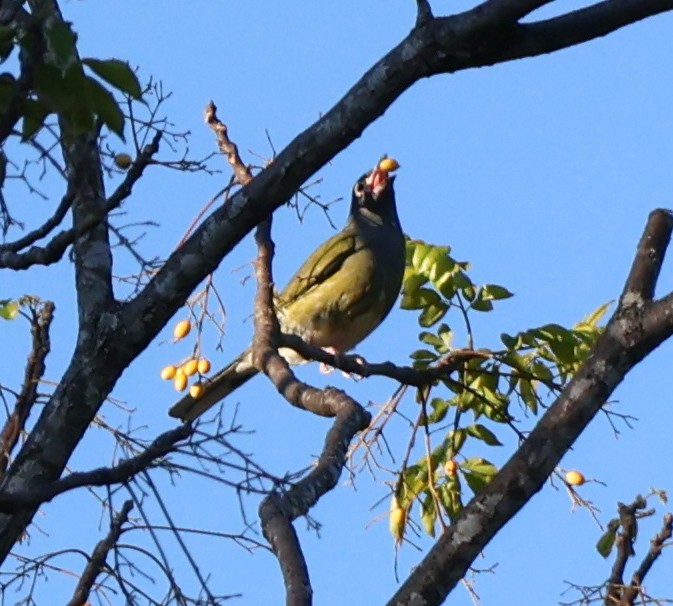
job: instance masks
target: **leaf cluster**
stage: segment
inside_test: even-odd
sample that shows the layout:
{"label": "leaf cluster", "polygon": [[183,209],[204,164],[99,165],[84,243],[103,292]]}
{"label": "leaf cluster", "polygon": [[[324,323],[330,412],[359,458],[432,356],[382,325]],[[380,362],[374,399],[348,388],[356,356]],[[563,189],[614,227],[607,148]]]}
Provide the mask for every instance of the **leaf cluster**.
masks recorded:
{"label": "leaf cluster", "polygon": [[[423,431],[426,451],[417,461],[399,470],[394,497],[398,506],[408,514],[415,501],[420,503],[420,520],[425,531],[434,537],[437,524],[452,520],[462,511],[466,488],[477,496],[499,470],[486,456],[488,448],[502,446],[504,432],[513,431],[520,440],[524,436],[516,427],[518,416],[538,413],[548,396],[559,392],[581,365],[601,332],[598,324],[610,305],[604,304],[572,327],[550,324],[501,335],[502,348],[475,347],[472,328],[474,312],[487,313],[493,311],[495,302],[514,296],[505,286],[494,284],[475,284],[469,275],[470,264],[452,258],[450,248],[410,239],[407,243],[407,262],[403,285],[401,308],[418,312],[419,340],[424,347],[411,353],[414,367],[421,369],[446,366],[452,370],[433,384],[416,390],[416,401],[419,407],[414,432]],[[445,319],[455,316],[464,326],[468,343],[467,348],[456,348],[453,343],[454,333]],[[464,361],[456,366],[453,361],[457,353],[462,353]]]}
{"label": "leaf cluster", "polygon": [[22,66],[21,76],[16,77],[9,71],[0,72],[0,113],[8,112],[16,106],[16,120],[22,119],[21,133],[24,140],[34,137],[44,126],[49,116],[55,114],[68,123],[75,133],[91,132],[94,128],[104,125],[124,140],[125,117],[121,108],[113,93],[117,91],[135,100],[141,100],[142,91],[135,73],[127,63],[118,59],[79,58],[76,46],[77,36],[68,23],[48,20],[23,29],[17,25],[0,27],[0,65],[6,65],[16,50],[19,55],[19,62]]}

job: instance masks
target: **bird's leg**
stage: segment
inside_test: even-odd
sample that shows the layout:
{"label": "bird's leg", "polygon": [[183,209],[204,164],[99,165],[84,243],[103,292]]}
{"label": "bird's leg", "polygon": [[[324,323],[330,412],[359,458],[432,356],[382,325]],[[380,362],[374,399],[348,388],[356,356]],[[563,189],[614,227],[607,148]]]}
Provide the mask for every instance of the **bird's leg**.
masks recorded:
{"label": "bird's leg", "polygon": [[[322,374],[329,374],[333,372],[335,368],[321,361],[319,369]],[[338,352],[335,348],[330,346],[321,348],[328,353],[334,355],[338,359],[342,352]]]}
{"label": "bird's leg", "polygon": [[[323,347],[322,349],[327,352],[335,356],[338,362],[345,354],[339,351],[332,347]],[[333,367],[321,361],[319,369],[321,373],[325,374],[329,374],[335,371]],[[358,375],[344,371],[342,371],[342,375],[346,378],[352,378],[356,380],[362,378]],[[365,364],[365,360],[357,355],[356,358],[360,364]]]}

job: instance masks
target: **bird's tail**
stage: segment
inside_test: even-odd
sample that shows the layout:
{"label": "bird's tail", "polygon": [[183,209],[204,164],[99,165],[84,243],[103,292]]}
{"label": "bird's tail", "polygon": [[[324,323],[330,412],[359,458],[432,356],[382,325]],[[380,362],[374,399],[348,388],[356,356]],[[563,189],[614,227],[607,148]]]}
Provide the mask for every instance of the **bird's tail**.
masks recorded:
{"label": "bird's tail", "polygon": [[259,372],[252,365],[250,358],[250,351],[248,349],[221,370],[208,381],[204,383],[205,391],[196,399],[190,395],[186,395],[170,408],[169,415],[184,421],[192,421],[204,413]]}

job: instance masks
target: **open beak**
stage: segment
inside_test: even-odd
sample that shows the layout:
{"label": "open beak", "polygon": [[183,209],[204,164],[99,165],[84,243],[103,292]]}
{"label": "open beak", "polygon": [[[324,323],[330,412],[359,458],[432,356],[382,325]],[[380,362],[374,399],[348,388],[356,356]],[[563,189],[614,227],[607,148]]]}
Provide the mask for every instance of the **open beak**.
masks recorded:
{"label": "open beak", "polygon": [[389,172],[378,168],[375,168],[367,179],[367,184],[371,191],[372,196],[376,198],[385,190],[388,185],[389,179]]}

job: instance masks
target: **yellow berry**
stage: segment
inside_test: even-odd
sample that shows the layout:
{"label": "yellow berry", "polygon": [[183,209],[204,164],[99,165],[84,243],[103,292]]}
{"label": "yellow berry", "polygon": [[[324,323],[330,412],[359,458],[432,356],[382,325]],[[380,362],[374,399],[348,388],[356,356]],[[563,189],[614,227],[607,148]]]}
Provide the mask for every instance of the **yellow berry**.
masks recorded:
{"label": "yellow berry", "polygon": [[447,460],[444,465],[444,469],[447,476],[452,477],[456,475],[458,467],[457,463],[454,460],[450,459],[452,460]]}
{"label": "yellow berry", "polygon": [[190,387],[189,392],[192,398],[196,399],[200,397],[203,393],[204,389],[203,385],[200,383],[196,383],[191,386]]}
{"label": "yellow berry", "polygon": [[197,360],[192,358],[186,362],[182,366],[182,370],[186,376],[191,376],[196,374],[197,370],[198,364]]}
{"label": "yellow berry", "polygon": [[385,157],[380,161],[378,165],[378,169],[388,172],[392,172],[398,169],[401,165],[393,158]]}
{"label": "yellow berry", "polygon": [[396,542],[400,542],[404,534],[406,519],[406,511],[399,504],[395,496],[391,498],[389,521],[389,529]]}
{"label": "yellow berry", "polygon": [[174,378],[176,374],[177,370],[175,366],[171,365],[166,365],[161,371],[161,378],[165,380],[170,380]]}
{"label": "yellow berry", "polygon": [[584,475],[580,472],[575,470],[571,470],[565,474],[565,478],[567,483],[574,486],[580,486],[586,482]]}
{"label": "yellow berry", "polygon": [[121,169],[126,170],[130,167],[133,161],[132,157],[126,153],[119,153],[114,156],[114,162],[117,167]]}
{"label": "yellow berry", "polygon": [[198,372],[201,374],[207,374],[211,369],[211,363],[208,359],[204,358],[200,358],[198,362]]}
{"label": "yellow berry", "polygon": [[174,387],[178,392],[184,391],[187,385],[187,377],[181,369],[178,369],[174,378]]}
{"label": "yellow berry", "polygon": [[177,323],[174,329],[173,333],[176,340],[179,340],[185,337],[190,332],[191,328],[191,323],[189,319],[183,320]]}

